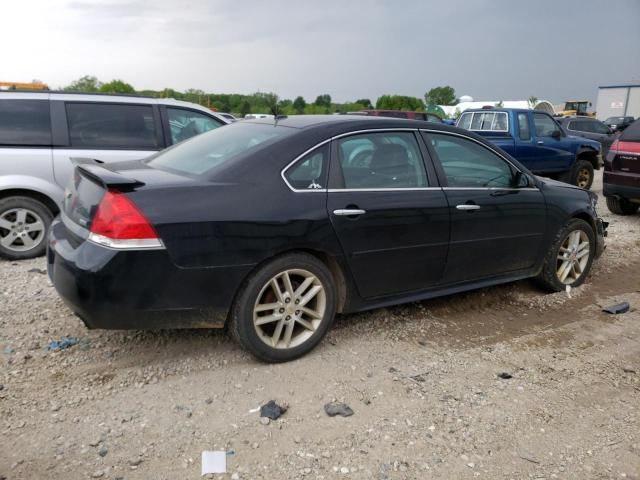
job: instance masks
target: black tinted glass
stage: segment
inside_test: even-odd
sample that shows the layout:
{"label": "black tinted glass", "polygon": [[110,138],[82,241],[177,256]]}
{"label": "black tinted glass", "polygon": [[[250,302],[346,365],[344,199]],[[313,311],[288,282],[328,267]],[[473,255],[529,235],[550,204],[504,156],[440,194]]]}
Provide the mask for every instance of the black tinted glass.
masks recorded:
{"label": "black tinted glass", "polygon": [[10,100],[0,100],[0,145],[11,145],[20,146],[24,145],[35,146],[51,146],[51,135],[49,105],[48,100]]}
{"label": "black tinted glass", "polygon": [[306,190],[321,189],[326,188],[326,182],[328,162],[328,156],[329,148],[327,144],[314,150],[299,161],[286,172],[285,176],[289,184],[295,189]]}
{"label": "black tinted glass", "polygon": [[85,104],[77,103],[70,103],[66,106],[70,138],[72,147],[127,149],[152,150],[159,148],[156,133],[156,128],[152,106],[141,105],[107,104],[89,103]]}
{"label": "black tinted glass", "polygon": [[620,136],[619,139],[623,141],[629,141],[640,142],[640,120],[636,120],[636,121],[627,127]]}

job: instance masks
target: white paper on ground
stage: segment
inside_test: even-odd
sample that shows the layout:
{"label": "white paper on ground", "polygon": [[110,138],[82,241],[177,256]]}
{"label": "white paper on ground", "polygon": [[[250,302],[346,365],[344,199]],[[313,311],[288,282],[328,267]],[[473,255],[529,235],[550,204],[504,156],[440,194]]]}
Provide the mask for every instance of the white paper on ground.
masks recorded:
{"label": "white paper on ground", "polygon": [[202,471],[201,475],[205,475],[211,473],[226,473],[226,451],[202,451]]}

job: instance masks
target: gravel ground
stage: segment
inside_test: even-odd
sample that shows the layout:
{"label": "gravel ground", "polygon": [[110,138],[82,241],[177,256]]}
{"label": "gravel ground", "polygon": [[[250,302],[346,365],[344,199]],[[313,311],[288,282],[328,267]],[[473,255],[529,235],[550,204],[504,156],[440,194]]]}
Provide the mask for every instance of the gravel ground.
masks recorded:
{"label": "gravel ground", "polygon": [[[599,210],[611,224],[607,251],[594,267],[588,284],[568,294],[546,295],[527,281],[430,301],[338,318],[327,338],[315,351],[300,360],[280,365],[264,365],[253,360],[218,331],[123,332],[87,330],[59,300],[44,274],[44,258],[20,263],[0,261],[0,478],[12,479],[150,479],[199,479],[202,450],[234,450],[223,478],[242,479],[411,479],[640,478],[640,309],[616,317],[601,313],[602,306],[625,300],[640,306],[640,215],[613,218],[602,204]],[[271,399],[288,404],[289,410],[277,420],[262,423],[255,409]],[[347,403],[355,413],[349,417],[327,417],[323,405],[334,400]],[[81,342],[67,349],[50,353],[47,344],[64,336],[77,336]]]}

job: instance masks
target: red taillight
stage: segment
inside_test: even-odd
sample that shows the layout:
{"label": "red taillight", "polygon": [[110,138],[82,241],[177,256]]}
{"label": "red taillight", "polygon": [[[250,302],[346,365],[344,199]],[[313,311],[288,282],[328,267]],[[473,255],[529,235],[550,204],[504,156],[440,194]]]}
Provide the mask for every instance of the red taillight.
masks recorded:
{"label": "red taillight", "polygon": [[101,201],[91,224],[90,231],[94,234],[116,240],[132,240],[157,239],[158,235],[153,227],[131,200],[121,193],[116,191],[107,191]]}
{"label": "red taillight", "polygon": [[617,151],[618,149],[619,141],[617,138],[612,144],[610,147],[610,151]]}

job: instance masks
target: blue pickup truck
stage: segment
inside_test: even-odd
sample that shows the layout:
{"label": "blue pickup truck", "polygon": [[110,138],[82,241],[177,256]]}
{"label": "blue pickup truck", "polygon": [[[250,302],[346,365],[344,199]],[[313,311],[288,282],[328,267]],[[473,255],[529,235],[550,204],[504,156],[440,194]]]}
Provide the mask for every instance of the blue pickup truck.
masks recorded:
{"label": "blue pickup truck", "polygon": [[533,110],[501,108],[467,109],[460,116],[457,122],[458,127],[466,129],[483,136],[518,160],[534,173],[549,177],[587,189],[591,187],[594,177],[594,171],[603,165],[601,146],[598,142],[580,137],[569,136],[559,124],[547,113]]}

